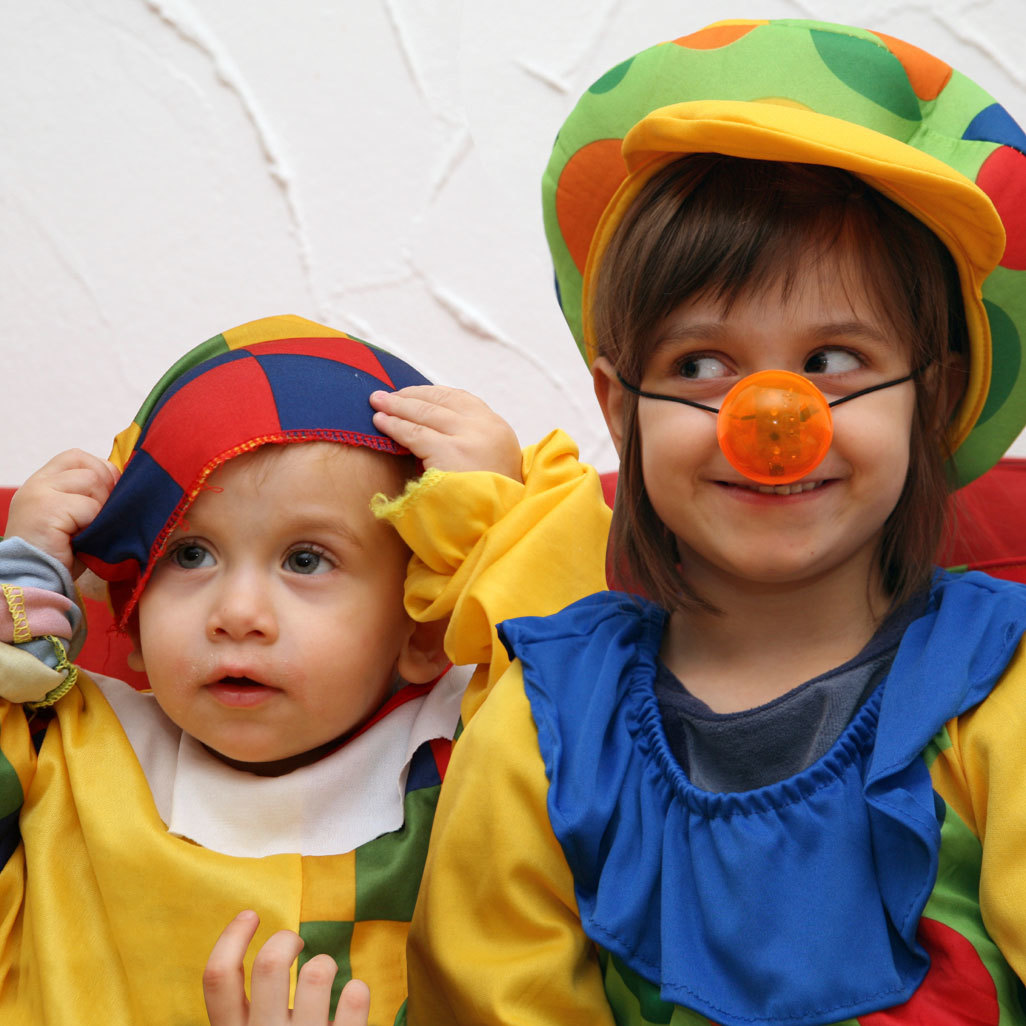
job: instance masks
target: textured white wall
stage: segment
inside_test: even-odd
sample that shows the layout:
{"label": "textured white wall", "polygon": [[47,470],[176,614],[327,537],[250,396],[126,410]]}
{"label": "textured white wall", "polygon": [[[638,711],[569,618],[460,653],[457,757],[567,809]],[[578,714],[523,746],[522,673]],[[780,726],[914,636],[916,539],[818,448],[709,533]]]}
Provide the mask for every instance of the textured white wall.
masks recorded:
{"label": "textured white wall", "polygon": [[584,368],[556,307],[541,225],[538,184],[556,128],[577,97],[598,74],[641,47],[728,16],[811,17],[866,25],[914,41],[975,78],[1026,125],[1026,6],[1019,0],[847,0],[678,3],[665,0],[183,0],[4,0],[0,21],[0,352],[3,378],[0,483],[17,483],[55,452],[75,444],[104,455],[160,373],[187,348],[227,327],[270,313],[295,312],[355,333],[404,355],[434,378],[476,391],[512,422],[526,443],[558,424],[577,437],[585,457],[608,469],[615,464]]}

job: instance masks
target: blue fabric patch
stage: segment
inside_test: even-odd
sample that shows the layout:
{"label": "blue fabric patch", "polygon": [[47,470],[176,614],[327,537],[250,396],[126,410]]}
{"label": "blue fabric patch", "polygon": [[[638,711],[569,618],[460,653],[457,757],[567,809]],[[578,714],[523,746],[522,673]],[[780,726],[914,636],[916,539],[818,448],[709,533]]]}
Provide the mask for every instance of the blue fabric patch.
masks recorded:
{"label": "blue fabric patch", "polygon": [[1026,155],[1026,134],[1006,110],[997,102],[981,110],[972,120],[963,134],[963,139],[990,142],[1010,147]]}
{"label": "blue fabric patch", "polygon": [[442,782],[430,744],[426,742],[418,747],[411,761],[406,784],[406,793],[429,787],[439,786]]}
{"label": "blue fabric patch", "polygon": [[267,354],[256,357],[270,384],[283,430],[334,429],[366,435],[379,435],[372,421],[373,411],[368,400],[369,393],[385,385],[362,370],[331,360],[296,354]]}
{"label": "blue fabric patch", "polygon": [[136,560],[140,569],[147,565],[151,545],[183,497],[183,490],[145,450],[136,450],[131,461],[132,473],[123,476],[100,516],[72,539],[75,550],[101,554],[107,564],[116,565],[127,559]]}
{"label": "blue fabric patch", "polygon": [[613,592],[588,597],[553,617],[508,621],[499,631],[520,662],[549,782],[548,813],[571,870],[583,927],[588,936],[660,988],[662,999],[694,1009],[724,1025],[831,1023],[908,1000],[925,974],[929,960],[915,938],[920,915],[936,879],[940,826],[931,779],[920,753],[945,722],[980,701],[994,687],[1026,628],[1026,588],[974,574],[938,576],[927,611],[907,629],[889,675],[824,757],[792,778],[754,791],[717,795],[693,788],[668,750],[652,685],[666,614],[656,606]]}

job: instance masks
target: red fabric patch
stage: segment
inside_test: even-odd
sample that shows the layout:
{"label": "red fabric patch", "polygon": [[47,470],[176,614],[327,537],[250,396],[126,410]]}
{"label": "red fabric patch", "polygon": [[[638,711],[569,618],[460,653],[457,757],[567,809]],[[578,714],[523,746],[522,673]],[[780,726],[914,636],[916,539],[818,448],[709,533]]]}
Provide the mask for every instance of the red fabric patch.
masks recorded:
{"label": "red fabric patch", "polygon": [[977,174],[976,183],[991,199],[1006,229],[1006,247],[1000,263],[1002,267],[1014,270],[1026,270],[1026,157],[1011,147],[1001,146],[988,156]]}
{"label": "red fabric patch", "polygon": [[320,338],[275,340],[249,346],[247,350],[257,356],[269,354],[303,355],[332,360],[344,365],[353,367],[374,376],[390,389],[395,389],[393,382],[373,351],[366,345],[349,338]]}
{"label": "red fabric patch", "polygon": [[451,756],[452,744],[452,740],[438,739],[434,739],[428,742],[433,755],[440,779],[444,780]]}
{"label": "red fabric patch", "polygon": [[231,361],[209,370],[174,394],[157,413],[140,447],[148,453],[186,493],[194,484],[198,468],[204,468],[214,458],[228,452],[242,440],[277,433],[280,427],[275,401],[265,375],[256,359],[246,358]]}
{"label": "red fabric patch", "polygon": [[912,997],[902,1005],[857,1017],[861,1026],[995,1026],[1000,1022],[1000,1011],[994,982],[976,950],[968,939],[950,927],[938,921],[922,918],[919,925],[918,938],[931,957],[930,968],[923,982]]}

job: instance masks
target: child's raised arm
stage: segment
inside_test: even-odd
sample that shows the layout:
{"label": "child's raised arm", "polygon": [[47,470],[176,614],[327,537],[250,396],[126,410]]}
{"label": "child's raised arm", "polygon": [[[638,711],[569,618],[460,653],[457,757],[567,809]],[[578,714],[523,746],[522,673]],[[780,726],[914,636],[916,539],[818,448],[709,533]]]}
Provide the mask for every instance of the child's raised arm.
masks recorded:
{"label": "child's raised arm", "polygon": [[511,426],[470,393],[437,386],[412,386],[394,393],[376,392],[371,396],[376,426],[410,449],[426,464],[426,473],[397,499],[375,502],[375,513],[392,524],[413,552],[404,594],[407,611],[417,621],[449,620],[445,638],[445,653],[456,665],[478,665],[464,696],[461,715],[466,724],[510,662],[494,625],[512,617],[551,614],[583,596],[605,589],[605,552],[610,515],[596,470],[579,461],[577,446],[559,429],[521,452]]}
{"label": "child's raised arm", "polygon": [[79,450],[67,450],[52,459],[25,482],[12,499],[5,538],[0,543],[0,582],[4,604],[0,608],[0,697],[14,703],[51,704],[73,686],[76,674],[70,663],[84,635],[84,622],[74,594],[73,576],[82,569],[72,553],[71,538],[95,519],[119,475],[111,463]]}
{"label": "child's raised arm", "polygon": [[[320,954],[311,959],[298,971],[294,1008],[289,1010],[290,969],[303,947],[303,940],[291,930],[278,931],[266,941],[255,956],[251,977],[251,998],[246,997],[244,958],[260,922],[256,912],[243,911],[225,928],[211,952],[203,976],[204,997],[211,1026],[327,1026],[332,986],[338,968],[331,956]],[[338,1004],[334,1026],[367,1026],[370,998],[367,986],[358,980],[350,980],[343,989]]]}
{"label": "child's raised arm", "polygon": [[58,560],[75,577],[82,566],[76,566],[71,547],[71,538],[91,523],[105,502],[119,475],[113,464],[78,449],[71,449],[57,455],[27,479],[11,500],[6,537],[18,537]]}

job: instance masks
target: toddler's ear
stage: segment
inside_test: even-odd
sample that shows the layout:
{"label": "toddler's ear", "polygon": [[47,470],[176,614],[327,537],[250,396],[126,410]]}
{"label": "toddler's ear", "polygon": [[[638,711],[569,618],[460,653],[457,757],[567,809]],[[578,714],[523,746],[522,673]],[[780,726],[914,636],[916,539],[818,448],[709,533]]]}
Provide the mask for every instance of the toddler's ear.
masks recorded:
{"label": "toddler's ear", "polygon": [[145,671],[143,656],[141,652],[139,632],[137,616],[134,612],[127,629],[127,632],[131,642],[131,650],[126,657],[126,661],[129,668],[135,672],[144,673]]}
{"label": "toddler's ear", "polygon": [[414,621],[412,631],[402,647],[397,663],[397,672],[402,679],[411,684],[426,683],[435,679],[445,670],[450,661],[444,652],[444,637],[448,624],[448,619],[422,623]]}

